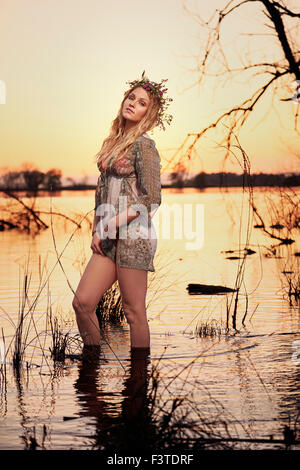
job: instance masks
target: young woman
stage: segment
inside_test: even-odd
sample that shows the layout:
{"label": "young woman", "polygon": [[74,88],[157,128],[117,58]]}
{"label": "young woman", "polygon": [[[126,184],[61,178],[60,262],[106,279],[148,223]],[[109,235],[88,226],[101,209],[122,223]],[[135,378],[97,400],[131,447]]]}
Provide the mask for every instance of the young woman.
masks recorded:
{"label": "young woman", "polygon": [[103,294],[118,280],[125,317],[130,326],[131,350],[138,348],[150,350],[150,333],[146,313],[147,271],[154,271],[153,260],[156,250],[157,242],[154,227],[151,219],[161,203],[160,160],[154,141],[145,133],[159,124],[165,131],[164,121],[170,124],[172,117],[164,112],[172,99],[165,97],[164,79],[159,83],[151,82],[143,73],[141,79],[129,83],[130,89],[126,91],[117,116],[112,124],[110,134],[104,141],[101,149],[97,156],[97,164],[100,171],[95,196],[95,211],[91,247],[93,252],[77,288],[73,301],[78,327],[86,349],[96,347],[100,345],[100,330],[95,310]]}

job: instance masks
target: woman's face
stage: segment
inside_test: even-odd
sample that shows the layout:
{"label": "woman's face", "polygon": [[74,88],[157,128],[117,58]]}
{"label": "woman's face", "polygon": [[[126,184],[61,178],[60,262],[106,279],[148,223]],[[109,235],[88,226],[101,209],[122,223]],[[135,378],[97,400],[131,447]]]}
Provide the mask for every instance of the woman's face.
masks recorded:
{"label": "woman's face", "polygon": [[150,99],[146,90],[142,87],[138,87],[131,92],[125,100],[123,104],[122,110],[122,114],[125,119],[129,121],[135,122],[139,122],[143,118],[146,113],[150,103]]}

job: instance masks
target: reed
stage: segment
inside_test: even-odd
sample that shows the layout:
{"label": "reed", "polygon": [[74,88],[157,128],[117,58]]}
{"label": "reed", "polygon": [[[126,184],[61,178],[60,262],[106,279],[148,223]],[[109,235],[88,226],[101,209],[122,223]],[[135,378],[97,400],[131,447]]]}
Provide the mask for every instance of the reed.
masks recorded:
{"label": "reed", "polygon": [[105,328],[108,324],[116,325],[120,324],[125,318],[124,312],[121,300],[121,297],[117,283],[116,281],[104,294],[100,300],[98,304],[96,309],[96,313],[100,328]]}
{"label": "reed", "polygon": [[264,195],[265,206],[268,219],[266,222],[259,213],[256,206],[253,203],[253,209],[258,222],[256,227],[260,229],[270,238],[278,241],[278,245],[272,245],[271,249],[276,256],[276,249],[284,245],[290,245],[294,243],[294,239],[293,232],[300,229],[300,198],[299,196],[292,187],[287,187],[275,186],[273,194],[269,195]]}
{"label": "reed", "polygon": [[36,425],[31,428],[25,428],[24,434],[20,436],[23,441],[25,446],[23,450],[28,450],[33,451],[37,449],[38,448],[45,449],[45,441],[47,436],[48,430],[47,432],[47,427],[44,423],[43,427],[41,444],[39,444],[36,434]]}
{"label": "reed", "polygon": [[259,218],[261,224],[260,228],[272,239],[277,240],[277,244],[273,243],[268,249],[266,256],[275,258],[278,271],[282,287],[283,297],[289,301],[290,306],[299,303],[300,295],[300,276],[299,253],[294,249],[295,240],[299,238],[300,224],[300,197],[292,187],[285,187],[277,186],[273,196],[265,196],[266,213],[268,214],[268,219],[265,223],[261,215]]}
{"label": "reed", "polygon": [[[45,359],[48,366],[49,366],[46,356],[44,344],[42,344],[42,336],[47,337],[47,316],[43,312],[40,316],[36,311],[39,300],[45,286],[48,285],[48,305],[50,300],[49,283],[43,281],[43,275],[45,267],[41,268],[41,258],[39,255],[39,282],[37,286],[37,292],[32,296],[30,292],[30,284],[32,275],[29,271],[30,261],[30,256],[29,254],[25,265],[24,276],[21,289],[19,289],[19,308],[18,317],[16,323],[9,317],[10,322],[15,328],[15,332],[12,341],[8,347],[7,352],[13,349],[12,354],[12,361],[13,369],[19,379],[23,370],[25,355],[26,351],[30,348],[31,352],[30,362],[26,360],[26,365],[27,371],[31,366],[31,361],[36,349],[42,353],[42,359]],[[39,320],[46,317],[46,331],[43,331],[38,324]]]}
{"label": "reed", "polygon": [[22,372],[23,362],[25,352],[26,348],[26,339],[28,336],[28,328],[25,322],[26,315],[25,311],[26,305],[26,300],[28,296],[29,286],[29,278],[27,273],[25,273],[23,286],[24,290],[22,292],[21,304],[19,307],[17,325],[14,337],[14,347],[12,360],[14,369],[18,376]]}
{"label": "reed", "polygon": [[209,337],[216,338],[216,337],[220,338],[222,333],[222,328],[215,319],[211,323],[207,322],[203,322],[203,321],[198,323],[195,329],[195,335],[196,335],[202,338],[205,337]]}
{"label": "reed", "polygon": [[300,301],[300,256],[294,256],[290,253],[286,258],[278,259],[277,261],[279,266],[278,268],[280,275],[281,284],[284,298],[288,299],[290,307],[294,305],[294,304],[299,305]]}
{"label": "reed", "polygon": [[[232,212],[232,206],[228,212],[228,215],[231,219],[234,225],[237,219],[239,228],[237,244],[238,242],[238,256],[231,256],[226,258],[231,261],[237,262],[235,283],[232,287],[233,291],[226,294],[226,328],[228,331],[231,325],[233,329],[238,330],[238,320],[240,316],[241,305],[241,297],[245,297],[246,300],[241,323],[244,327],[245,320],[248,312],[248,297],[247,292],[242,293],[242,287],[245,283],[244,279],[247,257],[255,253],[250,247],[250,242],[253,214],[253,187],[251,183],[251,166],[249,157],[241,145],[237,136],[233,133],[236,143],[231,148],[225,147],[234,161],[235,159],[242,172],[242,203],[240,212],[235,218]],[[236,148],[235,152],[231,149]],[[229,249],[224,252],[228,253]],[[246,199],[246,204],[243,200]],[[205,327],[203,331],[205,334]]]}
{"label": "reed", "polygon": [[64,362],[66,357],[66,352],[68,347],[69,339],[69,332],[65,333],[62,331],[57,317],[53,318],[52,314],[52,310],[50,307],[49,324],[50,322],[51,332],[52,344],[49,348],[51,355],[52,359],[56,362]]}
{"label": "reed", "polygon": [[[39,257],[39,283],[37,287],[37,292],[32,296],[30,292],[31,273],[29,273],[30,259],[29,254],[24,270],[24,277],[19,292],[19,308],[17,318],[15,322],[7,313],[7,318],[14,329],[14,333],[11,340],[6,349],[6,356],[12,356],[12,362],[13,370],[19,380],[24,370],[24,363],[26,357],[26,369],[28,370],[31,366],[31,361],[36,350],[42,354],[42,360],[45,359],[48,366],[45,344],[41,342],[44,336],[46,342],[48,335],[48,320],[50,320],[52,343],[52,347],[51,351],[52,357],[56,360],[63,355],[64,345],[67,341],[69,335],[63,335],[59,328],[57,321],[53,321],[51,307],[50,308],[51,313],[49,317],[47,308],[46,314],[38,315],[36,310],[40,296],[48,282],[43,280],[43,270],[41,267],[41,257]],[[46,319],[46,327],[44,331],[37,323],[41,319]],[[31,358],[27,360],[26,354],[29,347],[31,351]],[[49,306],[50,298],[49,285],[48,283],[47,300]]]}

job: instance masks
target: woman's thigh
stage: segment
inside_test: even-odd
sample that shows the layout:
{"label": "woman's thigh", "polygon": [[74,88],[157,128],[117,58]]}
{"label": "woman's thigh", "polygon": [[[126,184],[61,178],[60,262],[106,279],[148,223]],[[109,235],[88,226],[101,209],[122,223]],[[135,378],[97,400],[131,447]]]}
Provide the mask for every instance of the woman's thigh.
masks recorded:
{"label": "woman's thigh", "polygon": [[93,253],[87,265],[78,285],[73,302],[80,307],[81,306],[90,310],[94,309],[105,292],[108,289],[112,286],[117,279],[116,265],[108,256],[104,256],[96,253]]}
{"label": "woman's thigh", "polygon": [[[137,312],[143,313],[145,308],[147,289],[148,275],[148,271],[144,270],[131,268],[121,267],[117,265],[116,267],[117,273],[117,277],[123,305],[125,311],[126,307]],[[117,245],[117,251],[119,248],[119,242]]]}

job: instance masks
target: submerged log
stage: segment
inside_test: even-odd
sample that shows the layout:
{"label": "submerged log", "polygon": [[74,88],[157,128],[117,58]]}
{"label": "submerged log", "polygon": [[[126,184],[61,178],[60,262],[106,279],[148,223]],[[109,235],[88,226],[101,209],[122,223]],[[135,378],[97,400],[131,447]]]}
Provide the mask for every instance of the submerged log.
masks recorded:
{"label": "submerged log", "polygon": [[189,294],[216,294],[230,292],[234,292],[238,289],[234,289],[223,286],[209,285],[194,283],[189,283],[186,289],[187,291],[188,289]]}

